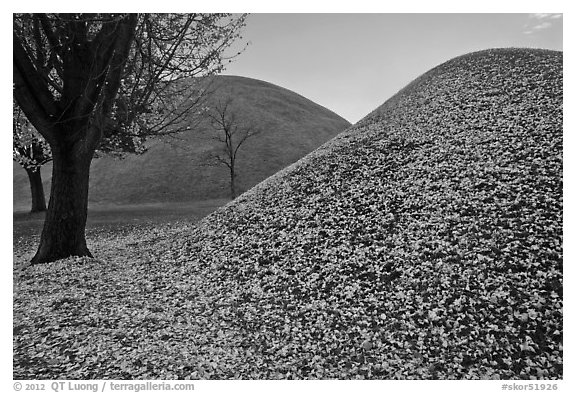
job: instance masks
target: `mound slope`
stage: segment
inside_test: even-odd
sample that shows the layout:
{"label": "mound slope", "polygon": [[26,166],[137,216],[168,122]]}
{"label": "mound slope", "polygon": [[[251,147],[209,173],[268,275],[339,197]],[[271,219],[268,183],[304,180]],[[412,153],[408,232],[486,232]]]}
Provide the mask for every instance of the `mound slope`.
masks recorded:
{"label": "mound slope", "polygon": [[[562,377],[562,54],[557,52],[506,49],[486,51],[459,57],[428,72],[342,135],[250,193],[206,219],[189,240],[190,247],[181,256],[208,265],[218,278],[234,284],[240,303],[240,313],[269,307],[250,327],[266,336],[266,342],[285,344],[263,346],[259,355],[273,360],[289,347],[283,367],[297,364],[301,376],[310,377],[316,364],[326,370],[349,372],[389,378],[499,378]],[[310,343],[317,361],[300,357]],[[375,346],[367,351],[361,345],[368,339]]]}
{"label": "mound slope", "polygon": [[[242,147],[238,156],[237,169],[238,177],[237,181],[238,191],[243,192],[274,173],[299,159],[349,126],[349,122],[325,108],[289,90],[263,81],[237,76],[216,76],[213,86],[216,92],[212,98],[212,103],[232,97],[231,109],[241,121],[248,121],[255,127],[261,130],[260,134],[248,140]],[[89,202],[93,204],[134,204],[164,202],[180,202],[229,197],[229,175],[225,166],[205,166],[206,162],[219,147],[218,143],[210,138],[211,134],[208,124],[202,124],[193,131],[179,134],[175,140],[152,141],[147,152],[138,156],[130,155],[121,160],[105,156],[94,160],[91,168]],[[29,184],[25,172],[15,163],[13,172],[14,196],[14,209],[27,210],[30,206]],[[42,169],[46,193],[49,194],[51,164]]]}
{"label": "mound slope", "polygon": [[[67,261],[29,268],[15,287],[14,319],[20,326],[15,342],[15,374],[25,378],[32,368],[45,377],[96,377],[263,378],[453,378],[554,379],[562,376],[562,53],[536,50],[505,49],[484,51],[456,58],[423,75],[352,128],[204,219],[199,225],[173,229],[169,234],[150,233],[153,244],[141,251],[142,261],[102,262],[86,268],[86,261]],[[83,340],[83,349],[97,348],[103,359],[117,359],[110,364],[75,353],[84,361],[65,368],[34,358],[31,329],[40,323],[67,325],[66,332],[89,330],[91,340]],[[43,341],[49,349],[62,333],[49,331]],[[82,277],[72,286],[61,286],[62,277]],[[90,310],[101,310],[97,321]]]}

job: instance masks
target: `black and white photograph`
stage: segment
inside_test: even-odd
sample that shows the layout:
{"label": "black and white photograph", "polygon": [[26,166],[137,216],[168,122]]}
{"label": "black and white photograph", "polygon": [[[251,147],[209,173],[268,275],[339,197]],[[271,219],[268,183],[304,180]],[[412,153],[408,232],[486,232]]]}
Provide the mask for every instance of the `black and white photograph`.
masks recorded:
{"label": "black and white photograph", "polygon": [[564,391],[564,147],[563,8],[555,4],[493,12],[430,11],[430,7],[408,11],[307,9],[271,12],[232,2],[228,6],[192,3],[148,13],[144,5],[97,7],[101,13],[82,13],[80,5],[20,7],[24,10],[63,10],[55,13],[12,12],[12,186],[12,244],[4,243],[6,316],[6,391],[212,391],[211,380],[226,381],[226,391],[357,389],[364,391],[464,391],[480,386],[480,391],[544,390]]}

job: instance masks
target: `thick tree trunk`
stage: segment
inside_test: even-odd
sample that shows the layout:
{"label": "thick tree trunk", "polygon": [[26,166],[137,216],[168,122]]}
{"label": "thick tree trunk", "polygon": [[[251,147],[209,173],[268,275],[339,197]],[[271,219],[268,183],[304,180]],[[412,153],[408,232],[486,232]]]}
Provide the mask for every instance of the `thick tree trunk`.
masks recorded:
{"label": "thick tree trunk", "polygon": [[87,215],[89,175],[90,164],[93,156],[93,149],[89,149],[81,141],[72,146],[53,148],[53,166],[52,181],[49,204],[38,250],[31,262],[33,264],[45,263],[71,256],[92,256],[86,245],[85,230]]}
{"label": "thick tree trunk", "polygon": [[32,169],[27,168],[25,169],[28,175],[29,180],[31,189],[32,205],[31,209],[31,213],[40,212],[46,211],[46,206],[44,190],[41,175],[41,171],[39,166],[38,168]]}

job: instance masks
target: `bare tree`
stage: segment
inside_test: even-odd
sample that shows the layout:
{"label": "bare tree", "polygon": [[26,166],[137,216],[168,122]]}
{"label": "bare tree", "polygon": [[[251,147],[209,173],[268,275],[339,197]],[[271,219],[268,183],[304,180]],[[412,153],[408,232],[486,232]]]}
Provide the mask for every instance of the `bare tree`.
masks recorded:
{"label": "bare tree", "polygon": [[218,100],[215,105],[211,108],[207,114],[214,134],[213,139],[219,142],[219,147],[217,151],[213,156],[214,161],[218,164],[224,165],[228,168],[230,179],[230,194],[233,199],[237,196],[236,182],[237,170],[236,166],[239,149],[250,138],[261,132],[252,125],[239,119],[237,112],[233,110],[231,106],[233,99],[229,97],[224,100]]}
{"label": "bare tree", "polygon": [[192,89],[185,84],[194,78],[201,78],[220,71],[223,66],[223,52],[233,42],[244,23],[244,16],[236,18],[226,14],[13,14],[13,60],[14,98],[30,122],[49,144],[52,151],[53,163],[52,183],[49,204],[39,246],[31,263],[43,263],[70,256],[92,256],[86,245],[85,230],[87,215],[89,170],[96,148],[104,148],[103,140],[113,148],[138,149],[148,136],[168,134],[186,129],[185,116],[196,108],[203,89]]}

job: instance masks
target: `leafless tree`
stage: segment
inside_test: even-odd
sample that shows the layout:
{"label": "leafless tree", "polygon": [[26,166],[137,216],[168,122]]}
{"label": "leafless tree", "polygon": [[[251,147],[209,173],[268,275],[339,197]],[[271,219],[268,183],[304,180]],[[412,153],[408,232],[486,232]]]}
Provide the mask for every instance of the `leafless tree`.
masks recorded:
{"label": "leafless tree", "polygon": [[237,197],[236,179],[238,174],[236,165],[239,150],[245,143],[248,139],[258,135],[261,131],[248,122],[241,120],[237,112],[233,110],[231,104],[233,99],[229,97],[223,100],[218,100],[208,113],[213,133],[212,138],[220,143],[217,151],[213,156],[213,160],[218,164],[226,166],[228,168],[230,179],[230,194],[233,199]]}

